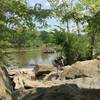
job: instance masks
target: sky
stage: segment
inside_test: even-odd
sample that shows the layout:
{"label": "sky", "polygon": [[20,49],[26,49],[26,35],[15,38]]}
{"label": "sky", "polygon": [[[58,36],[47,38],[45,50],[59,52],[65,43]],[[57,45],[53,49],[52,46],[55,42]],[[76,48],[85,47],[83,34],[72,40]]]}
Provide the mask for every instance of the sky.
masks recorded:
{"label": "sky", "polygon": [[[37,3],[41,3],[42,4],[42,8],[45,9],[49,9],[50,7],[50,5],[47,0],[28,0],[29,5],[35,7],[33,6]],[[52,18],[52,19],[47,20],[48,23],[51,27],[48,28],[50,29],[46,29],[47,31],[52,30],[55,28],[55,25],[60,25],[60,24],[56,19]]]}
{"label": "sky", "polygon": [[50,8],[50,5],[47,0],[28,0],[29,4],[32,6],[33,6],[37,3],[41,3],[43,8]]}
{"label": "sky", "polygon": [[[33,6],[37,3],[41,3],[42,4],[42,8],[45,9],[49,9],[50,7],[50,5],[48,1],[46,0],[28,0],[29,5],[33,7],[35,7]],[[67,28],[65,27],[67,26],[60,23],[60,22],[53,18],[46,21],[48,22],[48,23],[51,27],[48,29],[44,29],[48,31],[51,30],[52,30],[58,27],[55,26],[59,26]],[[70,29],[74,30],[75,26],[75,25],[71,23],[70,25]],[[79,0],[74,0],[74,2],[77,2]],[[61,1],[63,0],[58,0]]]}

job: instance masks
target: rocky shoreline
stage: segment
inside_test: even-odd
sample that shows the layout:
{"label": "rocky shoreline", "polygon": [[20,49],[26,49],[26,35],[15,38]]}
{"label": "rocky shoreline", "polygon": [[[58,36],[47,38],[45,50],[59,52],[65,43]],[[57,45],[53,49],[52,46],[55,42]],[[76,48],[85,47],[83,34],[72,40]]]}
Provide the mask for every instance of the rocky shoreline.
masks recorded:
{"label": "rocky shoreline", "polygon": [[[35,68],[31,68],[9,69],[8,72],[10,78],[13,78],[13,80],[15,84],[14,86],[15,90],[13,90],[14,99],[8,99],[11,100],[100,100],[100,94],[99,96],[100,90],[100,59],[98,58],[96,59],[79,62],[75,62],[77,63],[70,65],[72,66],[65,66],[62,71],[59,71],[57,77],[57,72],[55,67],[52,65],[48,64],[44,64],[35,66]],[[7,99],[0,99],[1,100],[9,100]]]}

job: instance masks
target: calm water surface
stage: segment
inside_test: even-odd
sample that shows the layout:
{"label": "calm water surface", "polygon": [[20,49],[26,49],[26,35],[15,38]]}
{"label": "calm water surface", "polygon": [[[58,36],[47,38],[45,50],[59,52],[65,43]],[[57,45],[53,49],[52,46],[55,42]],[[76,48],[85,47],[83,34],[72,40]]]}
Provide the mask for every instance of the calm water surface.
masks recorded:
{"label": "calm water surface", "polygon": [[17,50],[17,52],[12,52],[7,55],[9,55],[11,59],[10,58],[10,63],[13,65],[11,66],[16,65],[20,67],[33,67],[29,65],[32,64],[51,64],[54,59],[56,58],[57,54],[56,53],[50,54],[45,54],[41,51],[43,50],[38,49],[34,49],[34,50],[29,51],[31,50],[24,51],[20,50]]}

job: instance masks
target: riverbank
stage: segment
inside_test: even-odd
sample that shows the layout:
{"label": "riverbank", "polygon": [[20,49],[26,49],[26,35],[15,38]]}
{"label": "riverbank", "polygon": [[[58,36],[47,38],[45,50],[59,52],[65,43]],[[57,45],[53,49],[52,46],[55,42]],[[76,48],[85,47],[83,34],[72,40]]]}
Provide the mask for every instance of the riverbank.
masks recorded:
{"label": "riverbank", "polygon": [[49,64],[41,64],[37,65],[33,68],[27,68],[9,69],[8,71],[10,79],[11,78],[13,78],[13,80],[15,83],[15,89],[13,93],[16,98],[16,99],[13,100],[99,100],[100,98],[100,94],[99,96],[100,90],[100,59],[98,58],[96,59],[79,62],[75,62],[77,63],[70,65],[72,66],[65,66],[62,71],[58,71],[58,75],[57,77],[57,72],[55,67],[53,65]]}
{"label": "riverbank", "polygon": [[[6,53],[12,53],[21,52],[34,51],[34,50],[43,51],[44,49],[44,52],[45,52],[50,49],[50,51],[56,52],[53,50],[56,48],[52,47],[47,47],[47,48],[44,46],[42,47],[20,47],[12,48],[8,48],[2,49],[3,51],[1,52]],[[48,50],[45,51],[46,48]]]}
{"label": "riverbank", "polygon": [[42,50],[42,48],[6,48],[8,49],[3,49],[3,51],[1,52],[6,53],[10,53],[23,52],[31,51],[38,50]]}
{"label": "riverbank", "polygon": [[[100,94],[99,96],[100,90],[100,60],[98,59],[92,59],[94,60],[89,60],[75,63],[70,66],[64,66],[64,68],[60,71],[57,72],[57,70],[53,65],[49,64],[41,64],[37,65],[33,68],[21,68],[7,69],[7,72],[4,67],[4,69],[0,68],[0,86],[2,87],[0,93],[1,100],[99,100],[100,98]],[[7,99],[2,99],[5,98]],[[7,92],[8,91],[10,92]]]}

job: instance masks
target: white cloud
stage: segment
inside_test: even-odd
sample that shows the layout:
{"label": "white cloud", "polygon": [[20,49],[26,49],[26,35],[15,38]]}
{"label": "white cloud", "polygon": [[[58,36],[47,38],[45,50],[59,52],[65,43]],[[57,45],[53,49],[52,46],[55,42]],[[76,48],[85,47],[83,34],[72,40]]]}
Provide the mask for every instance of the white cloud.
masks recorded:
{"label": "white cloud", "polygon": [[44,5],[44,8],[50,8],[50,5],[47,1]]}

